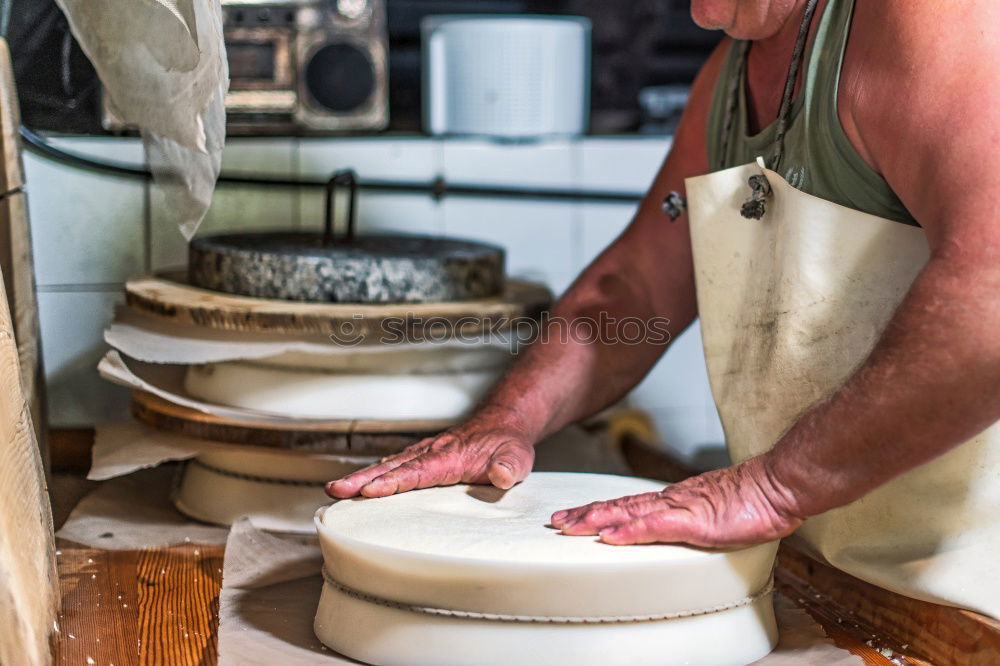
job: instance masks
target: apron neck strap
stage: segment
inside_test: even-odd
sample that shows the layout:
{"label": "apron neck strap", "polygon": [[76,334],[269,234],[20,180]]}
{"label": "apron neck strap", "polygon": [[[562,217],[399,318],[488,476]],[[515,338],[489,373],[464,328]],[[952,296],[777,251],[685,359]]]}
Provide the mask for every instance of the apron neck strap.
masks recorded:
{"label": "apron neck strap", "polygon": [[[783,155],[783,143],[792,106],[792,99],[799,70],[804,57],[805,47],[810,28],[819,0],[808,0],[805,9],[789,67],[783,91],[782,99],[776,123],[775,137],[770,156],[766,163],[769,168],[776,169]],[[737,45],[739,49],[738,66],[731,69],[730,78],[727,93],[727,110],[721,154],[725,157],[727,155],[733,127],[739,104],[739,87],[746,68],[751,41],[742,39]]]}

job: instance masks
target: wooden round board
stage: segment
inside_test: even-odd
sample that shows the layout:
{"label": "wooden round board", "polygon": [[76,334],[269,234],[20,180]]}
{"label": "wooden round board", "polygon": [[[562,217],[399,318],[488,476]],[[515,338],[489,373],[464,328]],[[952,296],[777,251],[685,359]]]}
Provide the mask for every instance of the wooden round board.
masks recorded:
{"label": "wooden round board", "polygon": [[438,303],[396,304],[344,304],[310,303],[262,299],[226,294],[190,286],[181,272],[129,279],[125,286],[127,304],[135,310],[174,322],[224,330],[297,334],[322,334],[336,337],[336,342],[353,344],[397,341],[402,333],[411,341],[450,339],[459,334],[472,335],[484,332],[505,330],[524,318],[537,319],[552,302],[552,293],[543,285],[524,281],[508,280],[503,295],[484,299]]}
{"label": "wooden round board", "polygon": [[236,421],[174,404],[150,393],[135,390],[132,395],[132,413],[140,421],[157,429],[199,439],[228,443],[307,451],[317,453],[340,453],[386,455],[397,452],[423,438],[445,430],[454,423],[442,421],[309,421],[285,425],[267,421]]}

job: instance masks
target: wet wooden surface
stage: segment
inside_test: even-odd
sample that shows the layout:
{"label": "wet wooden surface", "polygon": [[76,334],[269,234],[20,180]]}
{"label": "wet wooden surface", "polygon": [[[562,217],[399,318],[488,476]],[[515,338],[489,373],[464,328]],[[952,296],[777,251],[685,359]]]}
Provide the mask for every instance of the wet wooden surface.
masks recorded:
{"label": "wet wooden surface", "polygon": [[897,663],[918,664],[954,664],[964,666],[997,666],[1000,662],[1000,622],[972,612],[913,599],[882,589],[814,560],[786,543],[780,551],[776,587],[820,620],[831,637],[845,632],[854,635],[891,655]]}

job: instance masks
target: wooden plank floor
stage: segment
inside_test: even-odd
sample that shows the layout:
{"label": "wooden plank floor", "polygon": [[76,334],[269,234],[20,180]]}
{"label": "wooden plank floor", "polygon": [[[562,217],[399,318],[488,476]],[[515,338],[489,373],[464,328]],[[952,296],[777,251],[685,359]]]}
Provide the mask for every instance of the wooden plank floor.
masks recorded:
{"label": "wooden plank floor", "polygon": [[[223,547],[191,544],[143,551],[108,551],[80,548],[62,542],[58,556],[63,605],[56,651],[56,664],[72,665],[125,666],[134,664],[164,666],[199,666],[217,664],[218,597],[222,575]],[[867,666],[891,666],[895,664],[926,664],[918,660],[892,662],[877,649],[893,643],[887,639],[876,639],[871,646],[872,634],[859,622],[825,610],[808,591],[779,583],[779,589],[814,617],[839,646],[863,658]]]}

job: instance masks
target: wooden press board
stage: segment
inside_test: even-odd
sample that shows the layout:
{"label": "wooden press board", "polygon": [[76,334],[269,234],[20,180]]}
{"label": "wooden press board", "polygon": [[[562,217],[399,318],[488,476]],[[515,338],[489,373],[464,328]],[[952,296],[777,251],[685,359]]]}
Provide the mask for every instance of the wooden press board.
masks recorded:
{"label": "wooden press board", "polygon": [[288,449],[305,450],[316,453],[343,453],[385,455],[394,453],[425,437],[442,431],[453,425],[453,421],[398,421],[312,420],[279,425],[269,421],[232,420],[174,404],[150,393],[135,390],[132,397],[132,413],[138,420],[156,429],[210,441]]}
{"label": "wooden press board", "polygon": [[174,322],[224,330],[297,334],[362,333],[370,343],[379,340],[384,333],[383,324],[393,319],[412,322],[416,317],[427,323],[422,326],[411,323],[408,327],[415,339],[435,339],[436,327],[453,328],[465,334],[508,328],[511,320],[526,317],[536,318],[552,302],[552,294],[544,285],[509,279],[504,294],[486,299],[440,303],[375,305],[365,304],[311,303],[253,298],[200,289],[187,284],[184,274],[174,272],[128,280],[125,286],[127,303],[133,309]]}

